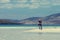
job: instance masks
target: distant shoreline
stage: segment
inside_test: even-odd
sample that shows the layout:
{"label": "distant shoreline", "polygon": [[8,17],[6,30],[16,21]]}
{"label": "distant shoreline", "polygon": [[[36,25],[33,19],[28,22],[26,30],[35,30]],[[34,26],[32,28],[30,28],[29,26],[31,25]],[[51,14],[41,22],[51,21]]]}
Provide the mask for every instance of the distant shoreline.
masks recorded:
{"label": "distant shoreline", "polygon": [[[11,24],[7,23],[9,24],[5,23],[4,24],[0,24],[0,26],[38,26],[38,24],[20,24],[18,23],[19,24],[14,23],[16,24]],[[42,26],[60,26],[60,24],[42,24]]]}

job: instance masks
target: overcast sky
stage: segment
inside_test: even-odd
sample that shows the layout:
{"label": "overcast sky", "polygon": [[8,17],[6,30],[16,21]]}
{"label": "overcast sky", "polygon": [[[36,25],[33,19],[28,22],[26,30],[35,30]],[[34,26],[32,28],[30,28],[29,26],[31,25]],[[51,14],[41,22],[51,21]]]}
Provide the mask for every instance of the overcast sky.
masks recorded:
{"label": "overcast sky", "polygon": [[0,0],[0,19],[18,19],[19,20],[31,17],[44,17],[52,14],[59,13],[60,13],[60,0]]}

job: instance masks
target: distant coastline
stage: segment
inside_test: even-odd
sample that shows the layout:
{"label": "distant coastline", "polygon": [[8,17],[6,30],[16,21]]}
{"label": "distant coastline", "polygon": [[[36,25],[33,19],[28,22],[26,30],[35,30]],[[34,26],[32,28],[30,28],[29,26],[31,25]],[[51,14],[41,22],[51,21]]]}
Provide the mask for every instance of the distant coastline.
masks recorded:
{"label": "distant coastline", "polygon": [[8,19],[0,19],[0,25],[15,25],[28,26],[37,26],[39,18],[40,19],[42,20],[42,25],[45,26],[60,26],[60,13],[55,13],[57,14],[53,14],[45,17],[33,17],[20,20],[16,20]]}

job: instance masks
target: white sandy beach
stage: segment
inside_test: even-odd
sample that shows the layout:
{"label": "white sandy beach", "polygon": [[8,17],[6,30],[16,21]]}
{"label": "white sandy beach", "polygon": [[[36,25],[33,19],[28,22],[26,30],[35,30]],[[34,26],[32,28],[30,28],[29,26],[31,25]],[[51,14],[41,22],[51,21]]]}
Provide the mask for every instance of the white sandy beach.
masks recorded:
{"label": "white sandy beach", "polygon": [[60,28],[46,28],[41,30],[37,29],[26,30],[23,32],[60,32]]}
{"label": "white sandy beach", "polygon": [[[60,30],[60,27],[55,28],[51,27],[47,28],[49,27],[45,28],[47,27],[43,28],[43,30],[39,30],[38,27],[0,27],[0,40],[60,40],[60,32],[59,34]],[[45,33],[47,32],[53,32],[51,33]],[[32,34],[32,32],[33,32],[33,33]],[[35,32],[36,32],[36,33],[35,34]],[[41,33],[40,34],[40,32],[41,32]],[[56,32],[56,33],[55,34],[55,32]]]}
{"label": "white sandy beach", "polygon": [[29,30],[25,30],[22,32],[60,32],[60,27],[55,28],[51,27],[47,28],[42,28],[44,29],[40,30],[37,28],[30,27],[30,29],[26,27],[0,27],[1,30],[9,30],[13,29],[14,30],[19,30],[17,29],[21,30],[19,29],[25,29],[25,28]]}

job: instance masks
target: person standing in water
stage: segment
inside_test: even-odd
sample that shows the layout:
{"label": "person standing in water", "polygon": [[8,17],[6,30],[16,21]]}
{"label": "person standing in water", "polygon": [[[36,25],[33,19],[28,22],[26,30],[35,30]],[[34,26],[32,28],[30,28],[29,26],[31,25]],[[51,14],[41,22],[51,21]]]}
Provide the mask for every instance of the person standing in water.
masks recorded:
{"label": "person standing in water", "polygon": [[39,29],[43,30],[42,29],[42,20],[39,20],[38,23]]}

